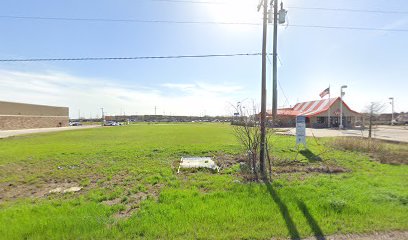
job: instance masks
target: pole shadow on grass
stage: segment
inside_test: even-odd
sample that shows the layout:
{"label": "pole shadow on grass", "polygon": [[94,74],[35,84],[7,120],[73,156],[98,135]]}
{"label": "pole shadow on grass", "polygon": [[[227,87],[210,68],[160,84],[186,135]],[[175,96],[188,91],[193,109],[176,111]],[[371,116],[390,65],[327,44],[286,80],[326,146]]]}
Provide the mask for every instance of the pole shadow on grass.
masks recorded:
{"label": "pole shadow on grass", "polygon": [[295,224],[292,219],[289,213],[288,209],[272,186],[270,182],[266,177],[264,180],[263,180],[267,188],[267,189],[271,196],[274,201],[278,206],[282,216],[284,219],[290,235],[292,240],[296,239],[300,239],[300,235],[297,229]]}
{"label": "pole shadow on grass", "polygon": [[326,239],[322,230],[315,219],[314,218],[310,213],[306,205],[303,201],[298,200],[297,203],[298,206],[301,211],[305,217],[310,227],[314,233],[315,238],[318,240],[326,240]]}
{"label": "pole shadow on grass", "polygon": [[304,149],[306,150],[301,150],[298,152],[309,160],[309,162],[311,162],[322,161],[321,157],[318,156],[308,149]]}
{"label": "pole shadow on grass", "polygon": [[[293,240],[301,239],[299,233],[293,220],[290,215],[287,207],[273,187],[268,178],[262,178],[265,184],[269,193],[274,201],[278,206],[282,216],[284,219],[291,238]],[[316,239],[319,240],[326,240],[326,239],[322,230],[315,219],[310,213],[306,205],[303,201],[297,200],[297,204],[302,213],[307,220],[308,224],[312,230]]]}

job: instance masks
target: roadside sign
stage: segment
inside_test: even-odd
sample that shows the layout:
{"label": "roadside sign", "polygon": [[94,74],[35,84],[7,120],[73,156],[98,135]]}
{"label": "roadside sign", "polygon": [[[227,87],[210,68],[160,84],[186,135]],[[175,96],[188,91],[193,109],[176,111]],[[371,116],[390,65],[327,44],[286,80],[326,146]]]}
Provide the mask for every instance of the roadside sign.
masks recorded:
{"label": "roadside sign", "polygon": [[306,120],[305,116],[297,116],[296,121],[296,145],[303,144],[305,147],[306,145]]}

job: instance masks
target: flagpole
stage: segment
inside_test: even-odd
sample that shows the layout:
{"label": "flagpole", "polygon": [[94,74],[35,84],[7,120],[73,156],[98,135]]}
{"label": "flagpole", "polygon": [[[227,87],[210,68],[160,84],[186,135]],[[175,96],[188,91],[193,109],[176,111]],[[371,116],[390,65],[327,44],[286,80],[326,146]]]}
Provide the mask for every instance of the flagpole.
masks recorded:
{"label": "flagpole", "polygon": [[329,83],[329,102],[328,117],[328,128],[332,127],[331,126],[330,111],[330,107],[331,107],[330,103],[331,99],[331,88]]}

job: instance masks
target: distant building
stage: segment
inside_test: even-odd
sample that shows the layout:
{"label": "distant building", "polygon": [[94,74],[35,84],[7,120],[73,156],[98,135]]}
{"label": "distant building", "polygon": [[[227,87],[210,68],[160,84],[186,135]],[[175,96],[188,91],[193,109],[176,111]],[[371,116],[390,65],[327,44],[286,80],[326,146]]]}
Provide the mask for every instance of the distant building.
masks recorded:
{"label": "distant building", "polygon": [[195,116],[189,116],[157,115],[131,115],[127,116],[105,116],[105,121],[109,121],[128,122],[126,121],[135,122],[193,122],[191,121],[198,122],[231,122],[233,118],[229,116],[205,116],[201,117]]}
{"label": "distant building", "polygon": [[[325,99],[313,101],[298,103],[292,108],[288,108],[278,109],[277,114],[277,125],[283,127],[294,127],[296,124],[296,117],[301,115],[306,117],[306,121],[307,127],[316,128],[328,128],[329,124],[329,110],[330,112],[330,127],[339,127],[340,123],[340,104],[344,105],[343,106],[343,126],[346,128],[352,128],[356,126],[356,122],[360,120],[360,113],[353,111],[343,100],[342,102],[339,96],[338,98]],[[272,111],[267,111],[267,118],[270,119],[272,118]]]}
{"label": "distant building", "polygon": [[408,111],[407,113],[403,113],[397,114],[396,119],[397,123],[402,124],[408,124]]}
{"label": "distant building", "polygon": [[69,107],[61,107],[38,105],[0,101],[0,130],[9,130],[20,129],[39,128],[62,127],[69,125]]}

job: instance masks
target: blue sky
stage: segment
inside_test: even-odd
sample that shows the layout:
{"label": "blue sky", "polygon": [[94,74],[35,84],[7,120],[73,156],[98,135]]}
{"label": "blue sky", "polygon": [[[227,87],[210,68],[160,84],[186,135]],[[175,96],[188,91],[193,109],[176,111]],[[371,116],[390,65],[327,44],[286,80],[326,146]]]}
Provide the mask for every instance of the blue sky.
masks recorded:
{"label": "blue sky", "polygon": [[[160,114],[213,115],[226,115],[232,112],[231,104],[246,99],[247,104],[254,102],[259,105],[261,74],[261,59],[258,55],[250,57],[88,62],[0,63],[0,100],[69,106],[71,117],[77,117],[79,109],[85,117],[100,115],[100,108],[104,107],[107,114],[153,114],[156,105]],[[408,12],[408,2],[401,0],[342,0],[287,0],[283,2],[289,11],[288,18],[289,26],[279,26],[279,54],[281,62],[279,66],[279,106],[289,107],[297,102],[318,99],[320,92],[331,84],[333,96],[338,96],[340,85],[347,84],[345,100],[354,110],[361,111],[369,102],[376,101],[387,103],[390,96],[395,97],[396,111],[408,111],[407,80],[408,32],[366,31],[296,27],[290,25],[312,25],[402,29],[408,29],[408,14],[388,14],[297,9],[292,7],[339,8]],[[245,53],[261,52],[262,26],[105,22],[65,21],[14,19],[0,17],[0,58],[121,57]],[[0,15],[48,17],[191,21],[246,22],[261,22],[262,15],[256,11],[258,0],[205,0],[214,4],[141,0],[68,0],[62,1],[40,0],[36,1],[4,0],[0,2]],[[268,106],[271,102],[271,81],[269,64],[268,75]],[[271,35],[269,35],[269,50],[271,50]],[[390,110],[388,103],[386,112]]]}

